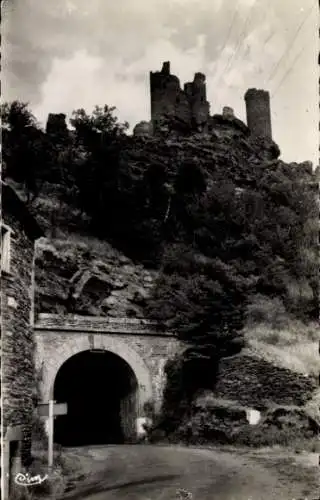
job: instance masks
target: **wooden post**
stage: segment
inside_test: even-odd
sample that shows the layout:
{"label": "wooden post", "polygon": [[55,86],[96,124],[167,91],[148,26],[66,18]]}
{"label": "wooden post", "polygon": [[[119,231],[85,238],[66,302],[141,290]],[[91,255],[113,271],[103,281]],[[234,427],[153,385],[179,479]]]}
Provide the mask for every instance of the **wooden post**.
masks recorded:
{"label": "wooden post", "polygon": [[37,408],[38,414],[39,417],[43,417],[47,418],[48,426],[47,430],[48,436],[48,469],[51,469],[53,465],[53,454],[54,432],[54,417],[58,415],[67,415],[67,404],[65,403],[56,404],[55,400],[49,400],[49,403],[40,403]]}
{"label": "wooden post", "polygon": [[51,469],[53,465],[53,439],[54,427],[53,412],[54,402],[53,400],[49,400],[49,407],[48,438],[48,468]]}

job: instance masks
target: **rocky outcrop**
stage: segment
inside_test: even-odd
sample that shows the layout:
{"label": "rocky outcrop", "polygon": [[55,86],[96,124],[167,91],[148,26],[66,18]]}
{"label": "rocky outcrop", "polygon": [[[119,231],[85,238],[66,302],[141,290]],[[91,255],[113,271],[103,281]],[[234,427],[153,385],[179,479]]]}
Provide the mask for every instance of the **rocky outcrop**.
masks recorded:
{"label": "rocky outcrop", "polygon": [[213,389],[199,391],[194,395],[192,403],[183,411],[184,415],[180,425],[169,435],[170,439],[195,443],[216,442],[234,444],[243,444],[252,446],[287,445],[292,443],[315,438],[320,431],[320,421],[314,407],[318,403],[317,384],[314,378],[283,368],[256,356],[246,347],[245,352],[232,356],[221,358],[215,371]]}
{"label": "rocky outcrop", "polygon": [[[256,411],[253,407],[242,404],[237,400],[222,399],[218,398],[211,391],[204,391],[196,396],[188,412],[172,438],[197,443],[216,442],[234,444],[243,444],[251,446],[287,445],[302,440],[311,439],[318,435],[320,428],[319,422],[309,414],[305,409],[294,405],[278,405],[270,403],[269,407],[260,412]],[[260,417],[255,419],[249,419],[253,412]]]}
{"label": "rocky outcrop", "polygon": [[105,242],[99,244],[96,240],[86,243],[79,238],[73,241],[63,240],[42,240],[37,247],[36,264],[36,305],[37,311],[63,314],[69,313],[96,316],[127,317],[143,317],[143,309],[146,301],[151,291],[156,278],[156,272],[145,269],[141,264],[136,264]]}

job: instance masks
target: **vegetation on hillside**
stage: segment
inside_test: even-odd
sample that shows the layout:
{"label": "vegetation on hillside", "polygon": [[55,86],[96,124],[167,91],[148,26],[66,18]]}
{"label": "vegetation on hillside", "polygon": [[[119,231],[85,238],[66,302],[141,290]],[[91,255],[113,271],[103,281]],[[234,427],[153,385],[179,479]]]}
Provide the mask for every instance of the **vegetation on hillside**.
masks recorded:
{"label": "vegetation on hillside", "polygon": [[60,202],[76,208],[89,217],[91,233],[110,242],[123,250],[132,258],[159,270],[159,279],[146,313],[164,323],[194,347],[186,353],[188,362],[203,365],[203,360],[238,351],[245,344],[241,332],[246,319],[265,315],[270,296],[283,316],[295,318],[302,321],[316,319],[318,311],[318,200],[317,177],[308,164],[287,164],[278,159],[279,152],[274,144],[242,134],[234,134],[231,127],[229,134],[177,138],[172,136],[143,138],[127,136],[128,125],[119,122],[112,107],[96,107],[90,115],[83,110],[75,111],[70,122],[72,130],[63,126],[42,130],[25,103],[14,102],[2,106],[4,175],[25,185],[31,207],[45,184],[53,186]]}

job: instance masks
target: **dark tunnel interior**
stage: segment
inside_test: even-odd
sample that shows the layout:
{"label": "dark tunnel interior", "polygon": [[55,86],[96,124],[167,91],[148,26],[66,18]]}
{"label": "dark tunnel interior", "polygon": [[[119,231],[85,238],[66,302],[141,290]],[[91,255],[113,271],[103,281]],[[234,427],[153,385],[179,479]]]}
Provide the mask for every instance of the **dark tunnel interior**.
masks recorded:
{"label": "dark tunnel interior", "polygon": [[56,377],[54,387],[54,398],[57,403],[67,403],[68,408],[67,415],[54,417],[54,442],[66,446],[74,446],[104,444],[121,444],[126,440],[122,429],[120,408],[121,400],[135,390],[137,384],[135,375],[129,365],[120,357],[110,352],[101,350],[102,351],[85,351],[71,357],[61,367]]}

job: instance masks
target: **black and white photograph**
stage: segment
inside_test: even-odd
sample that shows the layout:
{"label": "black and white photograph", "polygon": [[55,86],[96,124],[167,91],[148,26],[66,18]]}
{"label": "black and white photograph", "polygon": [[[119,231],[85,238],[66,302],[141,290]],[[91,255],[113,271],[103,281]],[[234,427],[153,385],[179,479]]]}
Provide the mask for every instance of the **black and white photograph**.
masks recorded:
{"label": "black and white photograph", "polygon": [[320,103],[320,0],[1,0],[1,499],[15,500],[319,500],[320,404],[319,259]]}

